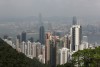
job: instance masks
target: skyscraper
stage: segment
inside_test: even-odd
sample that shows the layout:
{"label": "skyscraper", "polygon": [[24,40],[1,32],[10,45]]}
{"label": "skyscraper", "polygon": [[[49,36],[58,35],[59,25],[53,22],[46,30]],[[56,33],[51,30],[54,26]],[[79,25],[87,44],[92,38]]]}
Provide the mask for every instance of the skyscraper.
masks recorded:
{"label": "skyscraper", "polygon": [[61,49],[58,49],[57,52],[57,58],[56,56],[57,60],[56,58],[56,64],[59,65],[60,65],[61,59]]}
{"label": "skyscraper", "polygon": [[19,35],[17,35],[16,40],[16,49],[19,51],[21,47],[20,42],[21,44],[21,36]]}
{"label": "skyscraper", "polygon": [[26,41],[26,32],[24,30],[21,35],[22,39],[21,41],[27,42]]}
{"label": "skyscraper", "polygon": [[73,19],[72,23],[73,21],[72,25],[77,25],[77,19],[74,15]]}
{"label": "skyscraper", "polygon": [[37,42],[36,45],[36,56],[37,58],[40,54],[41,56],[42,50],[41,43]]}
{"label": "skyscraper", "polygon": [[19,51],[20,45],[19,39],[16,38],[16,40],[15,47],[17,51]]}
{"label": "skyscraper", "polygon": [[40,13],[39,18],[40,25],[39,34],[39,41],[42,45],[45,44],[45,30],[43,25],[42,16]]}
{"label": "skyscraper", "polygon": [[45,45],[43,45],[42,48],[42,53],[43,57],[42,57],[44,65],[45,63]]}
{"label": "skyscraper", "polygon": [[54,39],[50,41],[50,63],[51,67],[56,67],[56,47],[57,43],[56,39]]}
{"label": "skyscraper", "polygon": [[70,49],[71,51],[75,51],[79,50],[79,45],[81,45],[81,41],[82,33],[82,29],[80,25],[73,25],[71,29],[71,42]]}
{"label": "skyscraper", "polygon": [[26,56],[26,49],[25,51],[26,45],[25,41],[24,43],[23,41],[21,44],[21,52],[25,54]]}
{"label": "skyscraper", "polygon": [[29,40],[27,43],[27,56],[30,57],[32,56],[32,44]]}
{"label": "skyscraper", "polygon": [[42,45],[45,44],[45,33],[44,26],[40,26],[39,36],[39,40]]}
{"label": "skyscraper", "polygon": [[69,50],[70,48],[70,42],[69,35],[65,35],[64,38],[64,47],[68,48]]}
{"label": "skyscraper", "polygon": [[34,43],[36,42],[32,43],[32,49],[33,53],[31,54],[33,54],[33,58],[36,57],[36,51],[37,53],[36,48],[36,43]]}
{"label": "skyscraper", "polygon": [[50,63],[50,41],[52,36],[51,33],[46,33],[46,38],[45,51],[45,63],[48,64]]}

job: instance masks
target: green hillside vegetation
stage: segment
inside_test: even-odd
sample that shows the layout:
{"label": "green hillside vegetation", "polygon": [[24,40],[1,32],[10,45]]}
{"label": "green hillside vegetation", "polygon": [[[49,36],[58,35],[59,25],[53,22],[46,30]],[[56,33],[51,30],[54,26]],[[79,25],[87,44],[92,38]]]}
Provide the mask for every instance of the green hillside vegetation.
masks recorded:
{"label": "green hillside vegetation", "polygon": [[18,52],[6,43],[1,39],[0,40],[0,67],[48,67],[48,66],[41,63],[35,58],[33,59],[31,59],[27,57],[22,53]]}
{"label": "green hillside vegetation", "polygon": [[100,47],[96,47],[95,49],[88,49],[80,50],[76,52],[72,55],[72,60],[69,62],[63,65],[59,65],[56,67],[100,67]]}

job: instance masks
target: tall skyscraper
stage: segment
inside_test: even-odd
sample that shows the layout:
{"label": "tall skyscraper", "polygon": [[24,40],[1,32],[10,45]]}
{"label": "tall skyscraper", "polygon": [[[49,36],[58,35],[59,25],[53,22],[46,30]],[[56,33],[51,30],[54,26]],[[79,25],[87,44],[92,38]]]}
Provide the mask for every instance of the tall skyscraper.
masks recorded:
{"label": "tall skyscraper", "polygon": [[69,35],[65,35],[64,38],[64,47],[68,48],[69,50],[70,48],[70,40]]}
{"label": "tall skyscraper", "polygon": [[22,40],[20,41],[24,42],[22,41],[26,42],[26,32],[24,30],[21,35],[22,39],[21,37]]}
{"label": "tall skyscraper", "polygon": [[37,42],[39,43],[36,43],[36,56],[37,58],[40,54],[41,56],[42,50],[41,43]]}
{"label": "tall skyscraper", "polygon": [[26,45],[25,41],[24,43],[23,41],[21,44],[21,52],[25,54],[26,56],[26,49],[25,51]]}
{"label": "tall skyscraper", "polygon": [[45,44],[45,30],[43,25],[42,16],[40,13],[39,18],[40,25],[39,34],[39,41],[42,45]]}
{"label": "tall skyscraper", "polygon": [[77,19],[74,15],[73,19],[72,23],[73,21],[72,25],[77,25]]}
{"label": "tall skyscraper", "polygon": [[46,33],[46,38],[45,51],[45,62],[46,64],[50,64],[50,41],[52,36],[51,33]]}
{"label": "tall skyscraper", "polygon": [[56,47],[57,43],[56,39],[54,39],[50,41],[50,63],[51,67],[56,67]]}
{"label": "tall skyscraper", "polygon": [[56,64],[59,65],[60,65],[61,59],[61,49],[58,49],[57,52],[57,58],[56,56],[57,60],[56,58]]}
{"label": "tall skyscraper", "polygon": [[45,45],[43,45],[42,48],[42,53],[43,57],[42,57],[44,65],[45,63]]}
{"label": "tall skyscraper", "polygon": [[16,48],[18,51],[22,51],[20,49],[21,47],[20,42],[21,44],[21,39],[20,35],[17,35],[16,39],[16,43],[15,46],[16,44]]}
{"label": "tall skyscraper", "polygon": [[33,53],[31,54],[33,54],[33,58],[36,57],[36,51],[37,53],[36,49],[36,45],[35,41],[32,45],[32,49]]}
{"label": "tall skyscraper", "polygon": [[71,51],[75,51],[79,50],[79,45],[81,45],[81,41],[82,33],[82,29],[80,25],[73,25],[71,29],[71,42],[70,49]]}
{"label": "tall skyscraper", "polygon": [[40,26],[39,36],[39,40],[42,45],[46,44],[45,43],[45,33],[44,26]]}
{"label": "tall skyscraper", "polygon": [[19,51],[20,45],[19,39],[16,38],[16,40],[15,47],[17,51]]}
{"label": "tall skyscraper", "polygon": [[32,44],[29,40],[27,43],[27,56],[30,57],[32,56]]}

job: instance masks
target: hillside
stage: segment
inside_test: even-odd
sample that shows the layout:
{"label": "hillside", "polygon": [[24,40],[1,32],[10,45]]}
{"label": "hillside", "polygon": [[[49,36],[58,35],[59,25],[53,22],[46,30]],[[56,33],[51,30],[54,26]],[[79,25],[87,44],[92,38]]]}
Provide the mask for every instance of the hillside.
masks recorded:
{"label": "hillside", "polygon": [[41,63],[36,59],[30,59],[23,54],[18,52],[6,43],[1,39],[0,40],[0,67],[47,67],[47,66]]}

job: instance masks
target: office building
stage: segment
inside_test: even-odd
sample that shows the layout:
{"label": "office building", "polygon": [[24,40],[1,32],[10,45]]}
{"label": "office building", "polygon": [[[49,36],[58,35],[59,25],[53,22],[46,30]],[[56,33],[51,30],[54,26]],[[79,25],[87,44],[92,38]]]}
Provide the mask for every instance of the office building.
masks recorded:
{"label": "office building", "polygon": [[19,39],[16,38],[16,40],[15,47],[18,52],[20,48],[20,44]]}
{"label": "office building", "polygon": [[42,58],[44,65],[45,63],[45,46],[43,44],[42,49],[42,56],[43,54]]}
{"label": "office building", "polygon": [[36,43],[34,43],[36,42],[32,43],[32,54],[33,58],[36,57],[36,51],[37,53],[36,48]]}
{"label": "office building", "polygon": [[26,42],[26,32],[24,30],[21,35],[21,39],[23,40],[20,41],[24,42],[22,41]]}
{"label": "office building", "polygon": [[64,46],[63,47],[70,49],[70,39],[69,35],[65,35],[64,38],[63,43],[64,41]]}
{"label": "office building", "polygon": [[67,48],[62,48],[60,52],[61,52],[60,57],[60,65],[67,63],[69,60],[70,54],[69,53],[69,49]]}
{"label": "office building", "polygon": [[27,55],[26,50],[26,43],[23,41],[21,44],[21,52],[25,54],[26,55]]}
{"label": "office building", "polygon": [[81,45],[81,41],[82,33],[82,29],[80,25],[73,25],[71,28],[71,38],[70,51],[78,51],[79,49],[79,45]]}
{"label": "office building", "polygon": [[39,40],[42,45],[46,44],[45,43],[45,33],[44,26],[40,26],[39,35]]}
{"label": "office building", "polygon": [[46,38],[45,51],[45,62],[46,64],[50,64],[50,40],[52,39],[52,35],[49,31],[47,34],[46,32]]}
{"label": "office building", "polygon": [[54,37],[51,41],[50,39],[50,63],[51,67],[56,67],[56,49],[57,41]]}
{"label": "office building", "polygon": [[45,29],[43,23],[42,16],[43,15],[39,14],[39,24],[40,22],[39,31],[39,41],[43,46],[45,43]]}
{"label": "office building", "polygon": [[32,56],[32,44],[29,40],[27,43],[27,56],[31,58]]}
{"label": "office building", "polygon": [[60,65],[61,59],[61,49],[58,49],[57,52],[56,61],[56,65]]}
{"label": "office building", "polygon": [[37,42],[36,45],[36,56],[37,58],[40,54],[41,56],[42,51],[42,47],[41,43]]}

